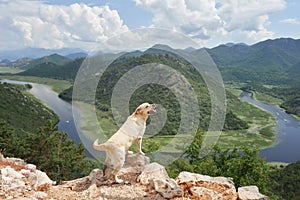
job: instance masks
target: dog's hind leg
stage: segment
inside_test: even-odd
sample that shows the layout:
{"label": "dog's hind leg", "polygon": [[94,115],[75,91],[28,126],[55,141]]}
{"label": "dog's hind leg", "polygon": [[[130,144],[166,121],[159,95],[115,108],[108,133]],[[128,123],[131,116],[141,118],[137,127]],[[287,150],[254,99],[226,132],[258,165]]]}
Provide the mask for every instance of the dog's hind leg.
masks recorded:
{"label": "dog's hind leg", "polygon": [[123,181],[123,180],[118,178],[117,176],[119,172],[123,166],[125,161],[125,149],[115,149],[114,152],[114,156],[115,156],[112,160],[112,164],[114,167],[112,168],[114,168],[112,172],[112,176],[113,176],[115,182],[120,183],[124,182]]}

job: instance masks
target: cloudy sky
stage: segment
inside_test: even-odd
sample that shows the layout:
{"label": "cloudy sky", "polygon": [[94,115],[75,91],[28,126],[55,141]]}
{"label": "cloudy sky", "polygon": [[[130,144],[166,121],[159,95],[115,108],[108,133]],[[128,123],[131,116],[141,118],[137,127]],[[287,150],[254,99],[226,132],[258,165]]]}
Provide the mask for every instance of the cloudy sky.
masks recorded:
{"label": "cloudy sky", "polygon": [[300,1],[296,0],[80,0],[48,0],[43,1],[21,0],[0,0],[0,50],[9,50],[30,47],[52,48],[75,47],[89,50],[97,45],[113,36],[139,28],[160,28],[181,33],[191,38],[201,47],[213,47],[223,43],[232,42],[236,43],[240,42],[251,44],[270,38],[289,37],[300,39]]}

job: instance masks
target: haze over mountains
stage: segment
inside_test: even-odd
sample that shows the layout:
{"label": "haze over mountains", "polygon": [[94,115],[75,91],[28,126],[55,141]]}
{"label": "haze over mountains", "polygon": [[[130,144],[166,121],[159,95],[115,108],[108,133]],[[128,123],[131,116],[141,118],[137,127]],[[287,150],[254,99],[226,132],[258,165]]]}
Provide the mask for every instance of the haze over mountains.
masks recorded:
{"label": "haze over mountains", "polygon": [[[232,43],[221,45],[211,49],[205,48],[211,56],[216,64],[219,68],[222,74],[224,81],[234,81],[243,82],[256,81],[269,84],[282,84],[288,81],[290,82],[299,83],[298,78],[300,74],[300,39],[281,38],[280,39],[268,40],[249,46],[242,43],[236,44],[232,44]],[[40,70],[42,68],[47,71],[48,75],[53,74],[50,76],[58,79],[62,71],[66,70],[69,72],[73,70],[78,71],[78,61],[73,61],[79,58],[84,58],[87,54],[81,50],[77,49],[65,49],[55,50],[35,49],[31,49],[6,52],[0,52],[0,57],[2,60],[2,65],[13,66],[22,69],[28,69],[28,71],[22,73],[22,75],[28,75],[39,76]],[[189,48],[184,50],[194,54],[197,54],[198,49]],[[13,62],[7,61],[13,57],[17,59],[17,54],[20,59]],[[141,54],[136,51],[131,53],[133,55]],[[151,52],[148,49],[145,53]],[[73,71],[72,75],[76,75]],[[154,47],[150,49],[155,49],[155,45]],[[49,68],[46,70],[46,66]]]}
{"label": "haze over mountains", "polygon": [[15,61],[22,58],[29,58],[34,59],[39,58],[53,54],[58,54],[70,58],[86,56],[86,52],[84,50],[76,48],[68,48],[54,49],[34,48],[23,48],[25,49],[11,50],[8,51],[0,50],[0,62],[4,60]]}

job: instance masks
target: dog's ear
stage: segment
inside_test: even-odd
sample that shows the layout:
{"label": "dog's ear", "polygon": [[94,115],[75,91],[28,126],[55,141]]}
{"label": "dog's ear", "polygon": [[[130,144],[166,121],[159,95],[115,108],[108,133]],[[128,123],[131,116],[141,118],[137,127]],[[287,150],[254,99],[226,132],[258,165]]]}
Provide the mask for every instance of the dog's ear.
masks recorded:
{"label": "dog's ear", "polygon": [[141,108],[139,107],[135,110],[135,114],[141,114]]}

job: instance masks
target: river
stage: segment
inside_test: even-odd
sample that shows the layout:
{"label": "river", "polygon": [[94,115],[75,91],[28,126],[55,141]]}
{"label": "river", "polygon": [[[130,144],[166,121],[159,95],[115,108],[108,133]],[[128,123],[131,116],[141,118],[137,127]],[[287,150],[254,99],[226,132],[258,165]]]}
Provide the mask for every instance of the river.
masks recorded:
{"label": "river", "polygon": [[[281,109],[277,106],[271,105],[266,104],[253,99],[252,95],[246,94],[248,93],[243,93],[240,98],[242,100],[252,104],[271,113],[275,116],[277,121],[277,125],[275,128],[277,132],[276,138],[277,142],[275,146],[261,150],[260,153],[261,157],[265,158],[269,162],[295,162],[300,160],[300,122],[292,116],[286,113]],[[82,133],[80,138],[73,119],[72,109],[72,105],[69,103],[59,98],[57,93],[52,90],[50,86],[40,84],[32,83],[28,83],[34,86],[30,89],[30,93],[42,101],[47,105],[58,115],[60,119],[58,125],[58,130],[61,131],[67,132],[70,139],[71,139],[78,145],[81,141],[84,144],[93,143],[87,139],[83,137]],[[14,84],[26,84],[27,82],[14,81],[8,80],[1,80],[1,82],[6,82]],[[92,156],[87,150],[86,153],[88,156]]]}
{"label": "river", "polygon": [[264,158],[269,162],[288,162],[286,163],[295,162],[300,160],[300,122],[295,118],[291,115],[288,114],[283,110],[277,106],[273,105],[266,104],[258,101],[253,98],[252,94],[246,93],[241,93],[240,99],[267,111],[274,115],[277,121],[277,126],[275,127],[276,133],[276,145],[272,147],[264,149],[260,151],[260,156]]}
{"label": "river", "polygon": [[[33,87],[28,91],[37,98],[41,100],[44,104],[54,111],[59,117],[58,127],[58,131],[62,132],[66,132],[68,134],[68,138],[74,141],[75,144],[78,145],[82,142],[83,144],[88,143],[93,143],[90,141],[81,134],[80,138],[74,122],[72,111],[72,106],[70,103],[63,100],[58,97],[58,93],[54,92],[51,88],[50,86],[41,84],[18,81],[10,80],[2,79],[4,80],[0,80],[0,82],[6,82],[12,84],[20,84],[22,85],[29,84]],[[90,157],[94,157],[87,151],[85,151],[86,155]]]}

